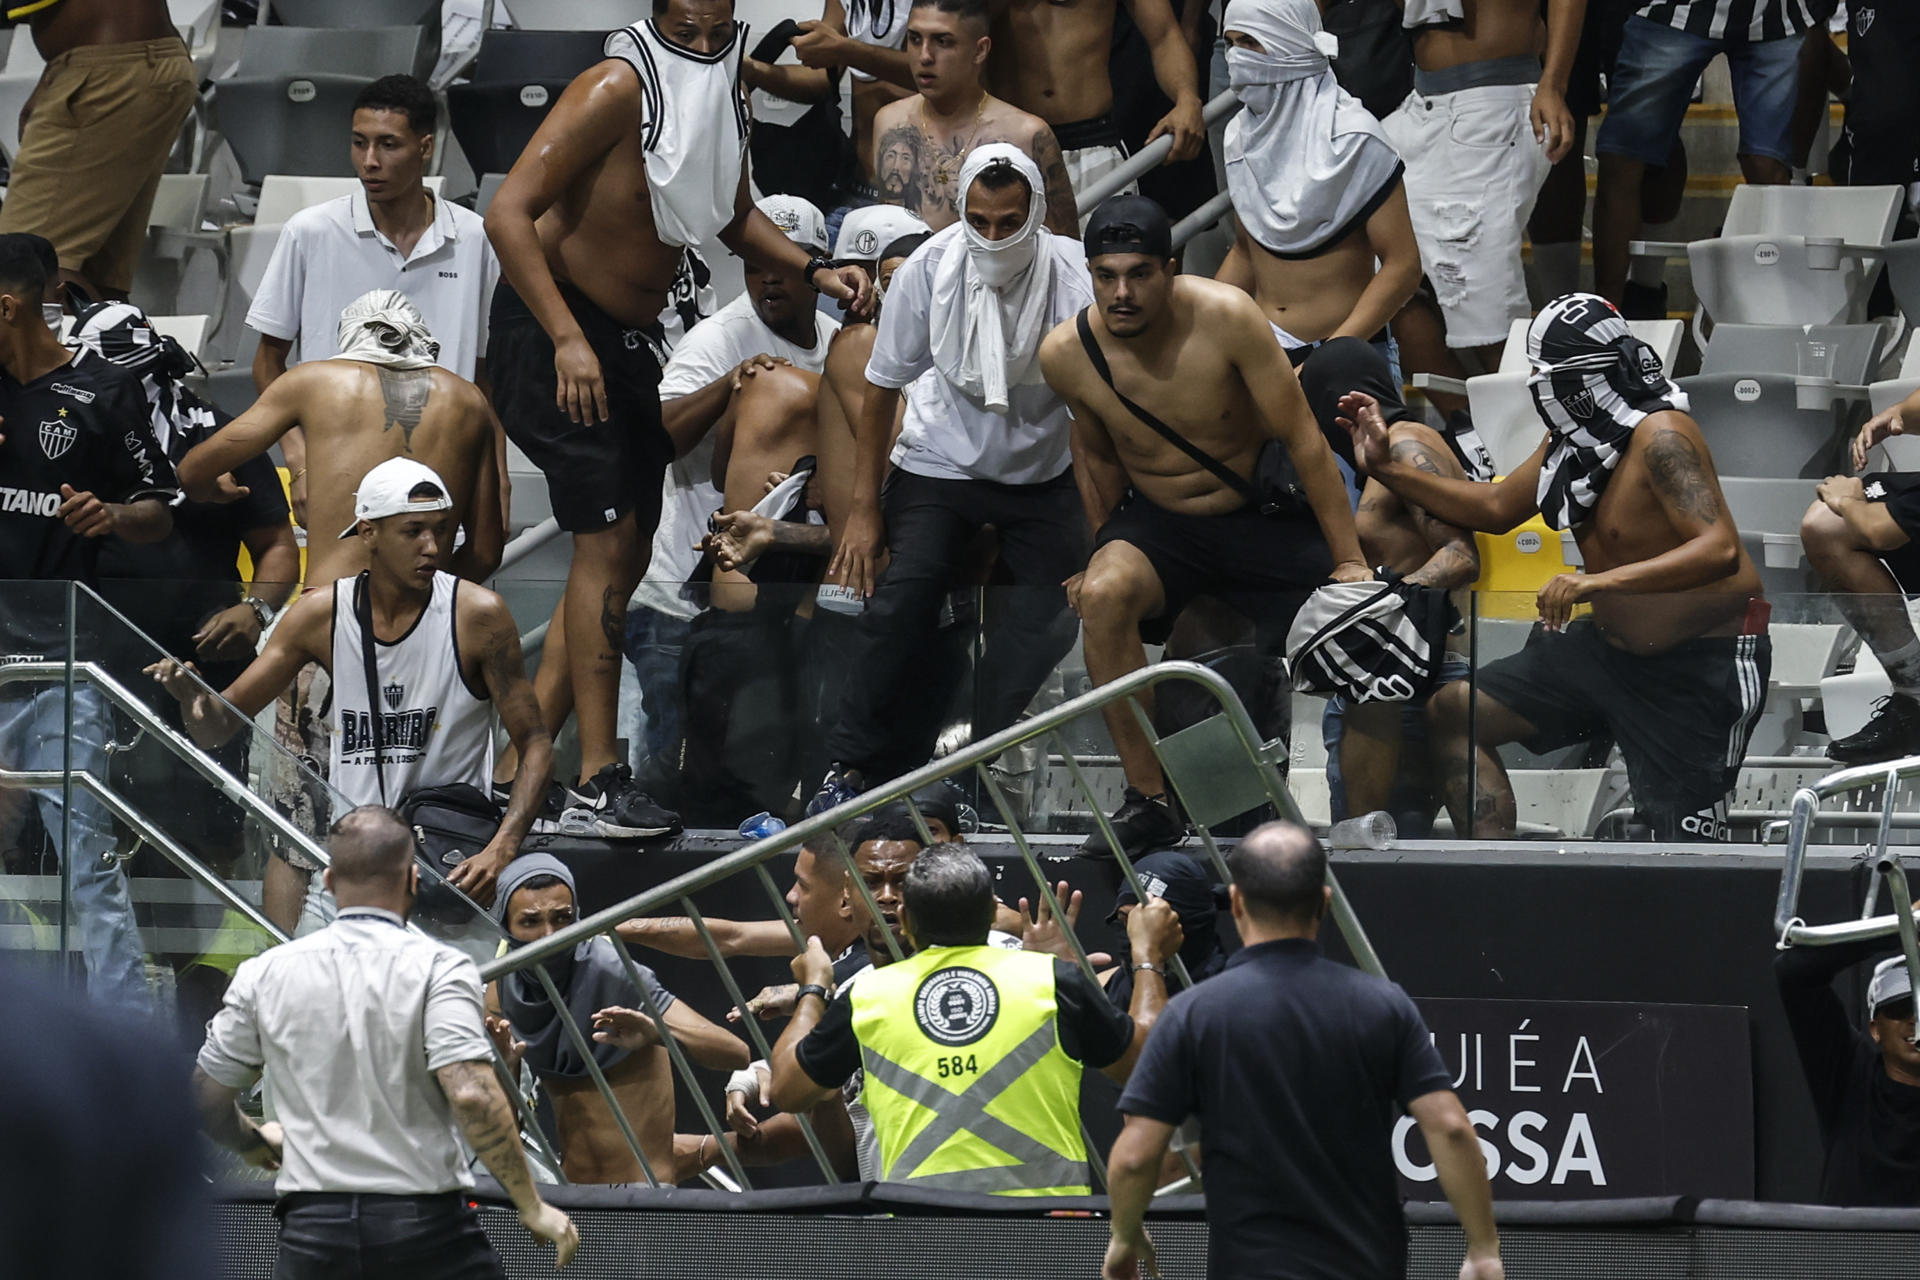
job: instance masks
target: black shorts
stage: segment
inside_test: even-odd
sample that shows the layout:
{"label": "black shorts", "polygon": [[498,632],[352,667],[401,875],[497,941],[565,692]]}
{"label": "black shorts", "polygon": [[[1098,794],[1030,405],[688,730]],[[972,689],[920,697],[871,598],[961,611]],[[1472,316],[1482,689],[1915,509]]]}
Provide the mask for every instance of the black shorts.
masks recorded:
{"label": "black shorts", "polygon": [[1910,540],[1906,545],[1882,554],[1880,558],[1894,576],[1902,591],[1908,594],[1920,593],[1920,473],[1879,472],[1862,475],[1863,488],[1869,502],[1883,503],[1897,525]]}
{"label": "black shorts", "polygon": [[1098,532],[1095,551],[1111,542],[1127,542],[1145,555],[1158,576],[1166,602],[1158,616],[1141,620],[1140,635],[1146,643],[1163,644],[1184,607],[1196,597],[1211,596],[1224,602],[1254,622],[1262,640],[1283,636],[1308,594],[1328,581],[1332,566],[1331,553],[1311,511],[1267,517],[1248,505],[1225,515],[1205,516],[1170,512],[1133,491]]}
{"label": "black shorts", "polygon": [[1770,640],[1764,635],[1695,638],[1656,654],[1632,654],[1608,644],[1593,621],[1582,619],[1558,634],[1537,627],[1520,653],[1481,668],[1474,683],[1479,691],[1529,722],[1537,732],[1523,744],[1539,753],[1609,735],[1621,748],[1636,808],[1658,840],[1726,839],[1725,798],[1735,782],[1751,733],[1763,710],[1771,663]]}
{"label": "black shorts", "polygon": [[675,454],[663,425],[658,391],[662,369],[655,348],[658,333],[621,325],[569,284],[558,287],[601,364],[609,410],[607,422],[575,424],[558,405],[554,344],[525,304],[504,279],[497,286],[491,303],[487,364],[494,404],[509,438],[546,477],[553,513],[563,531],[592,533],[609,527],[631,511],[643,541],[649,540],[660,518],[663,476]]}
{"label": "black shorts", "polygon": [[[1578,119],[1598,115],[1607,100],[1606,83],[1612,76],[1627,18],[1637,9],[1641,0],[1588,0],[1578,46],[1570,73],[1565,99],[1570,112]],[[1543,18],[1547,8],[1542,4]]]}

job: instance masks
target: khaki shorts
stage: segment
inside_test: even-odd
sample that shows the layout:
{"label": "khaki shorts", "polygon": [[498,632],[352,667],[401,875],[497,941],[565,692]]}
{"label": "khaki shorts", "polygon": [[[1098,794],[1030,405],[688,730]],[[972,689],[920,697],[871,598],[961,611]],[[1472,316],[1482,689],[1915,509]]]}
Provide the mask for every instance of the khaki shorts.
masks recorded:
{"label": "khaki shorts", "polygon": [[179,39],[77,48],[49,62],[33,94],[4,205],[0,205],[0,233],[37,233],[54,243],[62,269],[79,272],[98,288],[123,292],[131,287],[159,180],[198,90],[193,63]]}
{"label": "khaki shorts", "polygon": [[[327,714],[332,694],[329,674],[315,662],[302,668],[291,685],[275,702],[274,738],[282,750],[272,752],[264,771],[266,796],[300,829],[324,845],[329,824],[340,815],[331,813],[330,796],[314,779],[325,780],[328,774],[332,734]],[[318,864],[298,849],[275,841],[272,853],[293,867],[308,872],[319,870]],[[294,759],[306,769],[294,767]]]}

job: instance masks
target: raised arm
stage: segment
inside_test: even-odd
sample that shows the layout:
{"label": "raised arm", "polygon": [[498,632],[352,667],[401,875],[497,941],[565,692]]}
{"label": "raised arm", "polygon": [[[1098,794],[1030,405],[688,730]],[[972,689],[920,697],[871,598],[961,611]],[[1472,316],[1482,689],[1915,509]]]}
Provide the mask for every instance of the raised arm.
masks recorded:
{"label": "raised arm", "polygon": [[731,1071],[742,1069],[749,1065],[751,1055],[744,1041],[707,1019],[683,1000],[675,1000],[664,1012],[665,1025],[695,1064],[709,1069]]}
{"label": "raised arm", "polygon": [[[791,270],[804,274],[811,255],[785,235],[752,202],[747,173],[743,169],[736,195],[735,219],[718,234],[723,243],[751,265],[769,270]],[[857,317],[867,315],[872,305],[872,282],[863,269],[856,266],[821,266],[806,277],[817,291],[846,303],[849,313]]]}
{"label": "raised arm", "polygon": [[[1427,561],[1405,578],[1408,582],[1450,590],[1470,584],[1480,575],[1480,563],[1477,543],[1471,533],[1435,517],[1422,508],[1408,504],[1405,509],[1431,553]],[[1390,452],[1397,461],[1435,476],[1464,481],[1467,477],[1457,458],[1435,431],[1419,423],[1397,422],[1389,428]]]}
{"label": "raised arm", "polygon": [[1242,379],[1268,433],[1284,443],[1334,561],[1333,578],[1339,581],[1364,581],[1371,578],[1361,550],[1346,489],[1334,459],[1288,361],[1280,351],[1268,320],[1250,297],[1235,294],[1227,301],[1218,337]]}
{"label": "raised arm", "polygon": [[[703,920],[722,957],[755,956],[792,957],[796,951],[791,934],[782,921],[738,921],[708,917]],[[683,916],[660,916],[629,919],[616,926],[622,941],[681,957],[704,959],[709,955],[691,918]]]}
{"label": "raised arm", "polygon": [[[177,478],[189,501],[218,503],[232,495],[219,481],[243,463],[266,453],[275,442],[281,440],[298,422],[299,389],[309,377],[303,365],[278,376],[247,410],[203,442],[189,450],[176,468]],[[296,470],[305,470],[304,453]]]}
{"label": "raised arm", "polygon": [[1150,897],[1130,912],[1126,922],[1134,984],[1128,1012],[1134,1025],[1130,1045],[1118,1060],[1100,1069],[1104,1075],[1122,1086],[1129,1080],[1153,1026],[1167,1002],[1166,968],[1183,943],[1184,933],[1177,914],[1163,899]]}
{"label": "raised arm", "polygon": [[1451,477],[1408,464],[1392,455],[1389,429],[1373,397],[1357,392],[1341,397],[1338,423],[1352,434],[1361,470],[1388,487],[1408,505],[1423,509],[1429,516],[1470,531],[1505,533],[1538,513],[1537,487],[1548,444],[1545,437],[1530,457],[1500,482],[1486,483]]}
{"label": "raised arm", "polygon": [[803,65],[811,67],[846,67],[910,90],[916,89],[910,58],[904,51],[867,44],[847,37],[843,0],[828,0],[824,19],[799,22],[801,34],[793,38],[792,44]]}
{"label": "raised arm", "polygon": [[1198,154],[1206,136],[1194,51],[1176,19],[1169,0],[1127,0],[1128,11],[1150,50],[1155,78],[1160,89],[1173,104],[1173,109],[1155,125],[1145,141],[1150,144],[1163,134],[1173,134],[1174,142],[1167,164],[1188,159]]}
{"label": "raised arm", "polygon": [[[767,1093],[773,1105],[781,1111],[797,1113],[807,1111],[837,1093],[837,1086],[824,1086],[815,1081],[798,1062],[798,1047],[820,1024],[827,1011],[827,998],[813,991],[798,1000],[791,1019],[773,1047],[769,1061],[772,1079]],[[791,969],[797,983],[833,990],[833,965],[817,937],[809,938],[807,948],[792,961]],[[848,1024],[849,1010],[840,1007],[840,1021]]]}
{"label": "raised arm", "polygon": [[263,650],[219,697],[206,691],[194,666],[166,659],[145,669],[181,704],[186,728],[198,744],[209,749],[227,741],[293,682],[300,669],[311,661],[330,665],[329,643],[320,641],[331,621],[331,597],[323,591],[297,600],[273,631]]}
{"label": "raised arm", "polygon": [[564,1266],[573,1256],[579,1245],[578,1234],[565,1213],[543,1201],[530,1177],[511,1105],[487,1060],[453,1063],[437,1070],[435,1074],[469,1146],[505,1191],[519,1213],[522,1224],[533,1234],[557,1246],[556,1266]]}
{"label": "raised arm", "polygon": [[[1041,172],[1045,188],[1046,228],[1054,233],[1078,239],[1079,223],[1075,194],[1064,161],[1064,155],[1051,128],[1040,122],[1029,146],[1029,153]],[[964,197],[964,193],[955,192],[956,202]]]}
{"label": "raised arm", "polygon": [[1365,229],[1369,246],[1379,263],[1373,276],[1356,300],[1346,319],[1330,337],[1350,336],[1369,341],[1399,313],[1418,287],[1422,272],[1419,250],[1411,223],[1405,186],[1402,182],[1368,219]]}

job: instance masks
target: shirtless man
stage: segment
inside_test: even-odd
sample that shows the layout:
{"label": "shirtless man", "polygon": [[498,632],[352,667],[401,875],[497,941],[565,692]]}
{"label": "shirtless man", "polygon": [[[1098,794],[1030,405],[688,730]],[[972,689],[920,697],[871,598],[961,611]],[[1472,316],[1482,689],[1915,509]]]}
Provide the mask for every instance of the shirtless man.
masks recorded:
{"label": "shirtless man", "polygon": [[[1304,364],[1323,340],[1345,336],[1371,342],[1391,361],[1385,327],[1416,288],[1421,269],[1398,158],[1367,110],[1337,86],[1330,63],[1314,41],[1322,28],[1315,0],[1231,0],[1224,17],[1230,82],[1246,107],[1226,127],[1225,167],[1237,223],[1236,242],[1215,278],[1251,292],[1293,364]],[[1334,448],[1344,456],[1351,446],[1335,437]],[[1311,76],[1298,74],[1304,66],[1318,66]],[[1329,422],[1322,429],[1337,438]]]}
{"label": "shirtless man", "polygon": [[[1077,195],[1118,167],[1128,158],[1127,145],[1111,115],[1115,100],[1107,67],[1114,40],[1116,0],[1014,0],[995,13],[990,81],[1005,100],[1047,122],[1060,145],[1070,181]],[[1167,0],[1126,0],[1128,12],[1151,50],[1156,82],[1174,107],[1148,134],[1147,143],[1169,133],[1174,140],[1168,163],[1197,156],[1207,137],[1194,54]]]}
{"label": "shirtless man", "polygon": [[504,273],[491,316],[488,369],[509,436],[545,474],[560,527],[574,536],[566,591],[551,624],[542,661],[564,663],[566,691],[578,718],[582,772],[571,794],[582,829],[604,836],[655,835],[679,829],[678,819],[642,794],[616,744],[616,707],[627,602],[645,569],[673,443],[663,428],[657,391],[661,359],[651,337],[682,258],[682,247],[716,237],[757,268],[796,270],[816,289],[865,309],[871,285],[856,268],[837,269],[788,240],[750,201],[744,162],[748,122],[737,76],[745,30],[734,22],[731,0],[668,0],[653,19],[610,34],[605,59],[577,77],[550,111],[489,207],[486,223]]}
{"label": "shirtless man", "polygon": [[[1213,595],[1249,616],[1265,639],[1280,642],[1305,596],[1323,582],[1369,580],[1347,495],[1332,453],[1257,304],[1232,287],[1175,273],[1169,221],[1153,201],[1123,194],[1101,204],[1090,221],[1085,242],[1096,302],[1076,319],[1057,326],[1040,346],[1042,372],[1073,414],[1073,467],[1097,546],[1087,569],[1068,581],[1069,599],[1082,619],[1087,673],[1100,685],[1146,665],[1143,640],[1161,644],[1184,606],[1196,596]],[[1130,858],[1177,842],[1185,835],[1158,763],[1130,707],[1114,702],[1104,712],[1127,782],[1124,802],[1109,825]],[[1284,447],[1305,491],[1307,505],[1266,515],[1255,503],[1251,482],[1262,447],[1276,439]],[[1232,484],[1142,420],[1142,407],[1236,479]],[[1113,855],[1105,832],[1095,832],[1082,848],[1089,856]]]}
{"label": "shirtless man", "polygon": [[[1550,168],[1573,149],[1576,125],[1564,97],[1581,36],[1586,0],[1549,0],[1544,19],[1539,0],[1401,0],[1414,35],[1415,81],[1413,93],[1382,125],[1407,166],[1406,183],[1412,219],[1432,297],[1416,297],[1394,327],[1409,369],[1460,378],[1468,372],[1452,352],[1475,349],[1483,369],[1495,369],[1511,322],[1531,313],[1521,259],[1522,243],[1534,204]],[[1464,406],[1455,397],[1439,396],[1434,404],[1445,413]],[[1464,15],[1455,21],[1446,17],[1449,7]]]}
{"label": "shirtless man", "polygon": [[[607,937],[598,937],[546,967],[584,1035],[592,1038],[595,1058],[637,1140],[648,1170],[664,1185],[673,1185],[713,1162],[702,1157],[716,1145],[710,1135],[676,1135],[674,1072],[662,1039],[662,1022],[695,1065],[723,1071],[745,1068],[750,1057],[745,1043],[673,996],[648,968],[636,965],[640,987]],[[567,1181],[584,1184],[633,1183],[646,1178],[535,971],[515,971],[488,987],[487,1030],[512,1066],[523,1060],[535,1071],[553,1106],[557,1143]],[[574,923],[579,912],[572,872],[552,855],[531,854],[506,872],[493,913],[515,946],[535,942]]]}
{"label": "shirtless man", "polygon": [[937,232],[959,220],[957,177],[966,157],[975,147],[993,142],[1011,143],[1027,153],[1040,168],[1045,186],[1046,227],[1057,234],[1073,235],[1079,227],[1072,184],[1056,136],[1044,121],[989,94],[982,83],[990,46],[987,0],[916,0],[908,20],[905,46],[919,93],[883,108],[876,117],[873,168],[881,202],[905,205]]}
{"label": "shirtless man", "polygon": [[197,93],[198,77],[164,0],[54,0],[51,4],[9,3],[9,19],[29,15],[34,45],[47,65],[20,115],[20,137],[4,209],[0,209],[0,232],[25,232],[43,235],[57,247],[62,284],[80,283],[92,298],[126,298],[145,241],[147,222],[162,173]]}
{"label": "shirtless man", "polygon": [[[505,539],[494,450],[498,426],[487,398],[474,384],[434,364],[434,343],[412,301],[393,291],[375,291],[355,301],[342,315],[339,358],[302,363],[275,379],[252,407],[185,455],[178,468],[189,501],[227,501],[239,496],[229,475],[248,460],[263,455],[294,427],[303,425],[315,447],[309,456],[309,518],[320,535],[308,540],[305,591],[311,595],[368,568],[368,547],[360,539],[340,540],[333,534],[353,524],[356,491],[372,468],[391,458],[411,458],[433,469],[447,485],[456,525],[466,530],[466,543],[451,557],[450,570],[472,582],[482,581],[498,565]],[[322,664],[314,663],[277,688],[275,736],[286,752],[273,754],[267,786],[278,804],[316,837],[325,831],[324,806],[292,759],[300,761],[311,774],[325,779],[331,735],[318,709],[327,703],[329,679]],[[272,918],[288,926],[297,920],[317,867],[288,846],[277,844],[264,872],[264,907]]]}
{"label": "shirtless man", "polygon": [[[1574,530],[1586,572],[1554,576],[1539,592],[1540,627],[1521,653],[1481,668],[1474,682],[1446,686],[1430,702],[1433,748],[1456,833],[1510,837],[1516,826],[1515,794],[1493,748],[1517,740],[1540,752],[1609,734],[1624,754],[1638,824],[1662,841],[1726,839],[1726,800],[1764,701],[1771,656],[1761,584],[1723,499],[1707,445],[1652,351],[1632,337],[1617,310],[1597,295],[1572,293],[1545,306],[1528,331],[1533,396],[1549,435],[1531,457],[1496,485],[1447,478],[1392,455],[1376,404],[1362,393],[1341,403],[1365,471],[1404,499],[1461,528],[1504,533],[1539,512],[1553,528]],[[1573,620],[1574,608],[1592,602],[1592,617]]]}
{"label": "shirtless man", "polygon": [[504,543],[495,457],[495,419],[486,395],[472,383],[432,363],[434,342],[413,302],[392,290],[376,290],[356,300],[341,314],[339,358],[298,364],[272,381],[254,405],[184,457],[178,469],[182,486],[191,501],[217,501],[233,493],[225,478],[242,463],[262,455],[291,430],[302,427],[313,445],[309,470],[310,518],[319,535],[309,542],[305,586],[309,593],[367,568],[367,549],[359,539],[340,541],[333,534],[353,524],[354,494],[364,476],[378,463],[394,457],[410,457],[433,469],[448,485],[457,524],[466,531],[466,542],[452,558],[450,569],[470,581],[483,581],[497,567]]}
{"label": "shirtless man", "polygon": [[[1352,703],[1338,694],[1328,700],[1322,723],[1333,822],[1382,809],[1392,814],[1402,838],[1425,838],[1441,802],[1427,750],[1426,700]],[[1479,552],[1473,535],[1408,503],[1376,479],[1366,478],[1354,520],[1367,564],[1410,583],[1453,591],[1465,588],[1480,575]],[[1357,391],[1374,396],[1388,425],[1389,453],[1408,465],[1462,481],[1468,474],[1446,440],[1408,412],[1384,358],[1354,338],[1331,339],[1300,371],[1301,387],[1318,420],[1337,421],[1340,398]],[[1449,656],[1439,672],[1443,683],[1467,678],[1469,668],[1463,657]]]}

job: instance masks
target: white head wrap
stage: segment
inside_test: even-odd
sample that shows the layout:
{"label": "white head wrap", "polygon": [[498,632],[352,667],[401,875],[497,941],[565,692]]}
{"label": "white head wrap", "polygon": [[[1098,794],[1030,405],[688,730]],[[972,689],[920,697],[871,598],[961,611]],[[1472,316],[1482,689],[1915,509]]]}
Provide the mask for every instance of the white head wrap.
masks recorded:
{"label": "white head wrap", "polygon": [[[1044,184],[1038,167],[1026,153],[1008,143],[992,143],[973,149],[963,164],[956,184],[961,198],[961,251],[948,250],[936,268],[932,285],[932,353],[935,364],[955,387],[984,401],[989,409],[1003,414],[1008,409],[1008,388],[1039,380],[1038,348],[1047,328],[1055,259],[1046,240]],[[990,241],[965,222],[965,202],[977,177],[991,166],[1010,166],[1027,182],[1030,192],[1027,220],[1017,233],[999,241]]]}
{"label": "white head wrap", "polygon": [[1377,208],[1399,176],[1402,166],[1375,117],[1337,84],[1329,59],[1338,52],[1338,39],[1323,30],[1315,0],[1229,0],[1222,27],[1254,37],[1266,52],[1230,48],[1227,52],[1230,85],[1245,108],[1228,123],[1225,136],[1225,165],[1233,209],[1251,237],[1270,252],[1289,257],[1308,257],[1336,241]]}
{"label": "white head wrap", "polygon": [[338,328],[338,358],[359,361],[401,370],[428,368],[436,363],[441,345],[433,338],[418,307],[408,298],[394,289],[371,290],[343,308]]}

